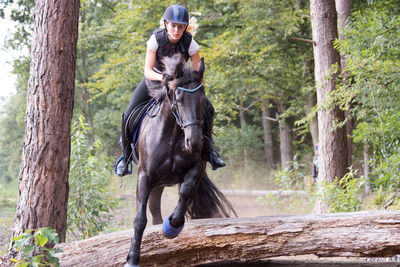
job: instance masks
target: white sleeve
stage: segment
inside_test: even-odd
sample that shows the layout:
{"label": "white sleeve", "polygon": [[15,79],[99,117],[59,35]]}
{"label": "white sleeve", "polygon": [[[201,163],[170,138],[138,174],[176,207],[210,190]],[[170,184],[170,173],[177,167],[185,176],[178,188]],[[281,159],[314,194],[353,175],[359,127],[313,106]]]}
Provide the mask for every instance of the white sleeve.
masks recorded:
{"label": "white sleeve", "polygon": [[158,43],[157,42],[154,34],[153,33],[147,42],[147,49],[151,50],[152,51],[157,51],[158,47]]}
{"label": "white sleeve", "polygon": [[192,38],[191,45],[190,43],[188,54],[190,55],[188,56],[193,56],[200,48],[197,42]]}

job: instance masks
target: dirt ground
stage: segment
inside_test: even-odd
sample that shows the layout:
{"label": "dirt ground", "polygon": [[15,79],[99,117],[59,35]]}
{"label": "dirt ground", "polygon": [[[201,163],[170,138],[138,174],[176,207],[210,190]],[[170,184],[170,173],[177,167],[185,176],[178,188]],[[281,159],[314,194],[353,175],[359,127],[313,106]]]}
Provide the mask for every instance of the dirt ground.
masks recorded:
{"label": "dirt ground", "polygon": [[[283,212],[278,209],[268,209],[262,206],[257,200],[257,196],[249,196],[245,197],[241,196],[229,196],[228,194],[227,198],[233,206],[239,218],[240,217],[252,217],[274,215],[283,214]],[[134,195],[128,194],[122,196],[123,202],[125,205],[117,210],[115,216],[114,216],[120,225],[121,228],[129,227],[128,224],[133,226],[133,222],[135,214],[135,199]],[[173,212],[178,200],[178,187],[170,187],[165,189],[162,197],[161,206],[161,210],[163,218],[164,218]],[[151,225],[151,216],[148,210],[148,224]]]}

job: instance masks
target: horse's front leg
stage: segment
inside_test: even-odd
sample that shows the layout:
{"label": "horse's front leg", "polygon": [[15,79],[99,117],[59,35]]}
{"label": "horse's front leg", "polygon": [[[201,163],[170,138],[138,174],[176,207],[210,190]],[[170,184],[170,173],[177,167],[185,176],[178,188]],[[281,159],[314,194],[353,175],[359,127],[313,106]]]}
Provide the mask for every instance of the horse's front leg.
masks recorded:
{"label": "horse's front leg", "polygon": [[177,236],[182,229],[185,221],[185,217],[187,206],[191,196],[193,196],[201,178],[200,172],[203,164],[199,163],[189,170],[185,176],[180,188],[179,197],[178,203],[173,213],[164,220],[163,227],[163,235],[169,238],[173,238]]}
{"label": "horse's front leg", "polygon": [[143,233],[147,223],[146,207],[152,187],[149,184],[148,176],[143,174],[139,174],[136,193],[137,193],[137,213],[134,222],[134,235],[131,241],[131,245],[128,253],[127,260],[125,267],[132,267],[139,266],[140,256],[140,249]]}

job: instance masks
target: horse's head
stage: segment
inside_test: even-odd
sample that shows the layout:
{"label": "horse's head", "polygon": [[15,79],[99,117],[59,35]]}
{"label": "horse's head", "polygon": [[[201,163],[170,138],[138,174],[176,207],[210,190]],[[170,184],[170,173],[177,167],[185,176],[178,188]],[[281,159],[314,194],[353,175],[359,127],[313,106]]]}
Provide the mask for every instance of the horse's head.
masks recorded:
{"label": "horse's head", "polygon": [[168,89],[168,97],[170,101],[172,111],[176,119],[177,124],[181,127],[184,132],[185,138],[185,148],[191,152],[200,152],[203,145],[203,139],[202,126],[204,118],[206,97],[205,94],[204,87],[201,83],[205,69],[204,60],[202,57],[198,67],[198,71],[195,71],[183,61],[179,61],[176,65],[175,69],[172,75],[167,75],[166,78],[165,84]]}

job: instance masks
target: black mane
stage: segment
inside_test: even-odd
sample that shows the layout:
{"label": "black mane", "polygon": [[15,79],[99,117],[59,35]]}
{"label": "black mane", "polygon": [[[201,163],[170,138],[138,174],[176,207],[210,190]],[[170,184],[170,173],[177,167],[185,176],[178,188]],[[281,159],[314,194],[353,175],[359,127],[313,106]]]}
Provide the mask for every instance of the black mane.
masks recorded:
{"label": "black mane", "polygon": [[[166,82],[171,82],[176,85],[181,84],[183,79],[180,79],[185,77],[190,76],[195,72],[191,64],[188,64],[180,54],[176,54],[170,57],[165,57],[162,59],[162,63],[165,69],[164,73],[164,79],[162,82],[146,79],[146,83],[148,90],[149,95],[153,98],[159,100],[163,98],[167,94]],[[177,69],[178,64],[182,64],[182,69],[178,72]]]}

